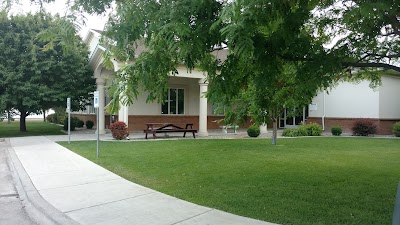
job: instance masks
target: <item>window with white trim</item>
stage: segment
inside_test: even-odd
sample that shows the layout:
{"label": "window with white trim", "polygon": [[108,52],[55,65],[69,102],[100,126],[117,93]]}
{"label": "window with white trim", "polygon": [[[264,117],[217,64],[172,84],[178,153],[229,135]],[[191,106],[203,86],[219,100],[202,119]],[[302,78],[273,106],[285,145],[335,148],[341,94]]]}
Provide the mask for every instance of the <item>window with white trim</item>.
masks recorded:
{"label": "window with white trim", "polygon": [[167,100],[162,104],[161,109],[161,113],[164,114],[168,114],[173,115],[177,114],[182,115],[184,114],[184,89],[178,88],[170,88],[166,94],[165,99]]}

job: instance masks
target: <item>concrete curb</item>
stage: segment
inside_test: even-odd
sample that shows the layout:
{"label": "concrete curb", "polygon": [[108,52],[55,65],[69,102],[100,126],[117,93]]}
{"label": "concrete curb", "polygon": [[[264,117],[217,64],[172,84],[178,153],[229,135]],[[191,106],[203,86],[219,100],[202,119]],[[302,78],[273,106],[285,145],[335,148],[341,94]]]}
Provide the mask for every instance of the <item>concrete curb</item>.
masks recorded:
{"label": "concrete curb", "polygon": [[46,201],[43,198],[36,189],[21,163],[14,150],[10,144],[9,139],[6,139],[8,157],[10,158],[10,164],[11,168],[14,172],[13,174],[17,189],[18,193],[28,215],[34,222],[38,224],[65,225],[80,225],[78,223],[60,211],[55,208]]}

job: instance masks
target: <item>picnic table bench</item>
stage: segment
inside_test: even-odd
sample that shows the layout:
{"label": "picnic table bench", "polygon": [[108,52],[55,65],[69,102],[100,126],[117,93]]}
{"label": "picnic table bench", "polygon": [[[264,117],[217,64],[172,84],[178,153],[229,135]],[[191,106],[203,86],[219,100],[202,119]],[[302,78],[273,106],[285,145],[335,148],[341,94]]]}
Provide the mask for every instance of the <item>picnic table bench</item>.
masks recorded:
{"label": "picnic table bench", "polygon": [[186,124],[185,128],[175,125],[171,123],[146,123],[147,129],[144,130],[146,140],[147,138],[148,140],[148,135],[149,133],[153,134],[153,139],[157,138],[156,137],[156,133],[170,133],[175,132],[173,133],[180,132],[184,132],[183,137],[185,137],[187,132],[192,133],[194,138],[195,138],[195,133],[197,133],[197,129],[193,129],[193,124],[190,123]]}

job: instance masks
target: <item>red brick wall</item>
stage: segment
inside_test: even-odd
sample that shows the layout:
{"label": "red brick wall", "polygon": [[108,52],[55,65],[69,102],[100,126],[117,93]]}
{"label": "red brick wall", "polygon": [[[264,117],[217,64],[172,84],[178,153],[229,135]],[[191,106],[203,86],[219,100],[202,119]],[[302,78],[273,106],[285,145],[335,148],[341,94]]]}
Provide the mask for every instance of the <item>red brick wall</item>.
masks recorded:
{"label": "red brick wall", "polygon": [[[359,119],[357,118],[325,118],[325,131],[330,131],[333,126],[338,126],[342,127],[344,133],[352,133],[351,129],[355,120]],[[389,135],[392,134],[392,128],[393,124],[399,121],[400,121],[400,119],[397,120],[393,119],[369,119],[373,121],[374,121],[377,126],[377,134],[385,135]],[[315,122],[321,125],[322,125],[322,118],[310,117],[308,118],[307,119],[307,123]]]}

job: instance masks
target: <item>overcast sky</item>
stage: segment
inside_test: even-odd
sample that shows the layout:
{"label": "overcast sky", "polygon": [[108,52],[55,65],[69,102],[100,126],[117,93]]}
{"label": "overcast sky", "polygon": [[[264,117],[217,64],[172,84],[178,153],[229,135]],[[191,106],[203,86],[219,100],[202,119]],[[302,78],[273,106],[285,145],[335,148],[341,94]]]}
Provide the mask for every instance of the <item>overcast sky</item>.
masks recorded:
{"label": "overcast sky", "polygon": [[[81,33],[80,31],[82,38],[88,31],[88,29],[94,29],[103,30],[105,24],[107,20],[108,19],[104,16],[93,15],[85,14],[86,20],[86,24],[82,28]],[[39,6],[34,4],[30,4],[30,0],[20,0],[20,4],[18,5],[14,5],[11,11],[12,14],[22,14],[30,12],[34,12],[39,10]],[[56,14],[65,15],[66,11],[67,11],[66,0],[57,0],[53,3],[45,5],[46,11],[47,11],[54,15]]]}

